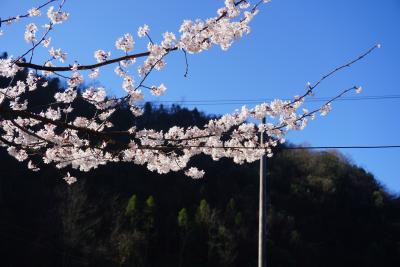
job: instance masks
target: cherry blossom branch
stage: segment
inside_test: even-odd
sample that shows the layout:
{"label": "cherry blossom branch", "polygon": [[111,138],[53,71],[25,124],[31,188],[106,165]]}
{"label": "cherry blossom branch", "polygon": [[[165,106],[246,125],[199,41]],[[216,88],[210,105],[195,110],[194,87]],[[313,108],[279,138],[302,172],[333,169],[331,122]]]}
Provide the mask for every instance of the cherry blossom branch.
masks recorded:
{"label": "cherry blossom branch", "polygon": [[117,133],[106,133],[98,131],[93,130],[88,128],[80,127],[57,120],[53,120],[43,116],[30,112],[23,110],[17,110],[0,108],[0,114],[2,118],[9,119],[17,118],[19,117],[27,119],[31,119],[39,121],[43,123],[50,124],[66,129],[74,130],[83,133],[89,133],[90,135],[109,138],[110,135],[120,135]]}
{"label": "cherry blossom branch", "polygon": [[54,144],[53,142],[42,137],[37,135],[37,134],[27,129],[19,124],[14,120],[11,120],[12,124],[16,126],[19,129],[29,135],[38,139],[39,140],[41,140],[46,143]]}
{"label": "cherry blossom branch", "polygon": [[32,12],[34,12],[34,10],[40,10],[48,5],[53,2],[57,1],[59,0],[50,0],[45,3],[35,8],[33,8],[30,10],[29,11],[31,12],[25,13],[27,14],[12,17],[2,20],[0,20],[0,28],[2,23],[9,23],[15,20],[20,20],[18,19],[30,17],[32,16]]}
{"label": "cherry blossom branch", "polygon": [[313,85],[309,87],[312,89],[316,87],[322,82],[337,72],[345,68],[347,68],[354,64],[355,63],[361,60],[367,56],[371,53],[376,49],[381,47],[381,45],[379,44],[377,44],[375,45],[369,49],[367,51],[356,58],[352,60],[346,64],[340,66],[336,68],[327,74],[325,75]]}
{"label": "cherry blossom branch", "polygon": [[[22,110],[0,109],[0,115],[4,118],[15,118],[19,117],[37,120],[42,122],[55,125],[64,129],[69,129],[77,131],[77,132],[86,134],[90,136],[99,137],[105,141],[110,141],[116,136],[128,136],[132,138],[136,138],[136,136],[128,131],[108,131],[110,132],[97,131],[86,127],[82,127],[76,126],[72,124],[50,119],[37,114]],[[341,97],[345,94],[352,90],[356,90],[358,88],[354,86],[346,90],[345,90],[335,97],[328,101],[323,105],[319,108],[311,112],[307,112],[291,123],[294,124],[307,118],[322,110],[329,105],[334,101]],[[162,142],[178,142],[198,140],[216,136],[215,134],[210,134],[206,135],[198,136],[193,136],[185,138],[162,138]],[[32,135],[36,138],[40,139],[46,142],[50,142],[51,141],[42,138],[31,132],[24,129],[13,120],[12,119],[12,123],[22,130],[28,134]],[[271,131],[281,129],[288,126],[288,123],[283,123],[271,129]],[[231,126],[224,132],[227,133],[231,131]],[[151,137],[147,137],[150,139],[157,140],[157,139]],[[219,136],[221,136],[225,133],[220,133]],[[115,143],[116,139],[112,142]]]}
{"label": "cherry blossom branch", "polygon": [[[307,112],[305,113],[294,121],[294,123],[301,121],[308,117],[312,117],[317,113],[323,111],[325,112],[321,115],[325,116],[328,111],[329,113],[330,109],[330,104],[341,97],[349,92],[354,90],[354,91],[358,90],[359,87],[357,86],[353,86],[353,87],[346,89],[336,96],[332,98],[326,102],[320,107],[310,112]],[[288,126],[288,124],[287,123],[283,123],[271,129],[274,130],[278,130]],[[326,111],[323,110],[326,109]]]}
{"label": "cherry blossom branch", "polygon": [[[76,69],[79,70],[90,70],[108,65],[122,61],[131,59],[135,59],[143,57],[146,57],[150,55],[149,51],[146,52],[138,53],[137,54],[127,55],[112,59],[102,62],[94,64],[88,65],[78,65]],[[72,66],[68,66],[58,67],[39,65],[26,62],[16,62],[15,64],[20,67],[29,68],[37,70],[40,70],[54,72],[58,72],[71,71]],[[179,48],[171,48],[173,49],[168,49],[168,51],[174,51],[178,49]]]}
{"label": "cherry blossom branch", "polygon": [[[46,38],[49,33],[52,29],[53,28],[53,24],[51,22],[43,35],[42,35],[41,39],[28,50],[16,59],[14,62],[17,66],[22,67],[20,64],[29,64],[36,65],[31,63],[31,59],[29,62],[23,62],[19,61],[21,60],[27,55],[30,53],[34,53],[33,52]],[[37,68],[33,68],[31,69],[40,70]]]}
{"label": "cherry blossom branch", "polygon": [[370,48],[365,52],[357,57],[357,58],[353,59],[347,63],[337,67],[328,73],[322,76],[314,85],[308,84],[307,86],[307,90],[302,96],[298,97],[294,100],[289,103],[288,102],[288,107],[290,104],[290,106],[296,103],[301,101],[308,96],[312,95],[314,91],[322,82],[335,74],[340,71],[346,68],[350,67],[357,62],[368,56],[370,54],[376,49],[381,47],[381,45],[380,44],[376,44]]}
{"label": "cherry blossom branch", "polygon": [[[53,20],[46,28],[46,30],[45,32],[39,41],[35,44],[34,44],[32,48],[31,48],[16,59],[14,62],[15,63],[17,62],[16,66],[17,65],[18,67],[18,62],[27,55],[27,54],[32,53],[32,56],[29,62],[29,64],[33,64],[31,62],[33,56],[33,52],[39,45],[43,43],[49,33],[53,28],[54,24]],[[57,11],[58,14],[62,9],[64,5],[66,0],[62,0]],[[46,5],[52,2],[54,1],[50,1],[50,2],[46,4]],[[45,6],[44,4],[43,8]]]}
{"label": "cherry blossom branch", "polygon": [[[127,55],[120,57],[104,61],[99,63],[86,65],[79,65],[75,70],[90,70],[108,65],[126,60],[139,58],[149,56],[151,51],[146,51],[148,52],[144,52],[131,55]],[[56,71],[58,72],[63,71],[71,71],[71,66],[57,67],[49,66],[45,66],[31,63],[24,62],[20,62],[18,60],[30,52],[30,51],[27,52],[16,61],[16,65],[20,67],[53,72]],[[216,23],[217,22],[224,18],[229,14],[225,11],[216,19]],[[175,47],[166,49],[166,52],[174,51],[179,49],[176,45]],[[244,0],[241,0],[233,4],[236,6],[248,1]],[[253,11],[264,1],[260,1],[253,7],[252,12]],[[146,32],[145,34],[149,39],[152,44],[153,42]],[[208,25],[200,31],[201,32],[208,29]]]}

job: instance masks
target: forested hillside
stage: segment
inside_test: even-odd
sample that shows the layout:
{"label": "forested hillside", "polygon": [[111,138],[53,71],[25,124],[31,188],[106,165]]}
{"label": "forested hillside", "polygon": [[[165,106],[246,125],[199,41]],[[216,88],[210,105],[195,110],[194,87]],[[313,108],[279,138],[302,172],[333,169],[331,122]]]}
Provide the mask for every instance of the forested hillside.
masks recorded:
{"label": "forested hillside", "polygon": [[[25,165],[8,156],[4,149],[0,149],[0,266],[189,266],[193,267],[216,266],[256,266],[257,258],[258,164],[235,165],[229,160],[214,161],[202,156],[195,158],[197,165],[206,171],[205,178],[195,181],[179,173],[160,174],[150,172],[143,167],[125,163],[111,164],[85,174],[79,173],[79,181],[69,187],[62,179],[63,174],[51,167],[45,167],[39,172],[29,172]],[[269,266],[400,266],[400,197],[388,194],[372,175],[351,163],[336,151],[324,151],[290,150],[280,147],[268,162],[268,194],[269,198],[267,252]],[[123,109],[119,110],[118,121],[113,121],[114,125],[134,124],[139,127],[162,129],[176,125],[186,126],[197,125],[201,126],[211,118],[196,110],[190,110],[176,106],[169,108],[154,108],[149,102],[145,107],[145,114],[139,118],[134,118]],[[52,80],[47,89],[41,88],[31,98],[29,109],[38,105],[60,88],[59,80]],[[74,110],[93,112],[88,107],[76,105]]]}

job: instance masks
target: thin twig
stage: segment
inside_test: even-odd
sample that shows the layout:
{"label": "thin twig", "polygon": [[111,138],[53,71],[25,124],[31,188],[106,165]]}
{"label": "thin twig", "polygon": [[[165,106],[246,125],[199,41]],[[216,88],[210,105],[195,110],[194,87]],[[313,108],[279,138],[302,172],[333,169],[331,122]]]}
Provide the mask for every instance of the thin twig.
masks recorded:
{"label": "thin twig", "polygon": [[186,66],[185,71],[184,77],[187,77],[188,75],[189,67],[188,62],[187,53],[185,49],[182,49],[183,53],[184,53],[185,61]]}

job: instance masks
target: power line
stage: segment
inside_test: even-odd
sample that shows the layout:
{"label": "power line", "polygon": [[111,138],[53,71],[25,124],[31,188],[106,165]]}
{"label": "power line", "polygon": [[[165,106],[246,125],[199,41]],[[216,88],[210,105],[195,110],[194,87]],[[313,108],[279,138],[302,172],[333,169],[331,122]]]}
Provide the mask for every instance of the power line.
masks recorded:
{"label": "power line", "polygon": [[[239,149],[255,150],[272,149],[275,147],[269,147],[265,148],[257,147],[233,146],[220,146],[198,145],[159,145],[161,146],[149,147],[138,147],[137,150],[172,150],[176,149],[195,148],[223,149],[234,149],[241,150]],[[400,145],[356,145],[352,146],[309,146],[287,147],[279,147],[279,149],[287,150],[316,149],[385,149],[400,148]]]}
{"label": "power line", "polygon": [[[264,102],[269,102],[275,100],[272,98],[260,98],[258,99],[227,99],[205,100],[158,100],[152,101],[153,104],[162,105],[168,104],[169,105],[175,104],[182,105],[200,105],[204,106],[213,105],[226,105],[249,104],[254,104]],[[336,100],[338,101],[361,101],[384,100],[393,100],[400,99],[400,95],[373,95],[369,96],[349,97],[343,97]],[[324,102],[329,101],[332,97],[316,97],[312,98],[308,98],[307,102]],[[285,100],[291,100],[289,99],[282,99]]]}
{"label": "power line", "polygon": [[396,148],[400,148],[400,145],[378,145],[374,146],[370,145],[368,146],[311,146],[291,147],[283,147],[282,149],[292,150],[307,149],[385,149]]}
{"label": "power line", "polygon": [[[250,99],[217,99],[189,100],[181,100],[181,102],[215,102],[236,101],[259,101],[272,100],[275,98],[254,98]],[[357,96],[352,97],[350,96],[340,98],[342,99],[354,100],[363,99],[379,99],[396,98],[400,98],[400,95],[372,95],[368,96]],[[332,98],[333,97],[312,97],[308,99],[311,100],[328,100]],[[179,102],[179,100],[163,100],[159,102]],[[284,99],[287,100],[292,100],[290,99]]]}

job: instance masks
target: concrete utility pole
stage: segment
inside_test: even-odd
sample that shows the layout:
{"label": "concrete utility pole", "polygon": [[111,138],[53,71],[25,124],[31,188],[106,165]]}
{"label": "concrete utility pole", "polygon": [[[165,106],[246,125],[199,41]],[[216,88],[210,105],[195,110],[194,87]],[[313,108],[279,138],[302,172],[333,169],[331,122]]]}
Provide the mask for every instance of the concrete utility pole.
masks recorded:
{"label": "concrete utility pole", "polygon": [[[259,183],[259,229],[258,242],[259,240],[258,249],[258,267],[266,267],[266,263],[264,257],[264,241],[265,219],[264,215],[265,209],[265,202],[266,196],[265,198],[266,172],[266,157],[264,154],[260,160],[260,165],[259,176],[260,174]],[[261,133],[260,140],[260,144],[263,145],[265,141],[264,139],[265,137],[264,133]],[[262,123],[265,124],[267,119],[263,118]]]}

